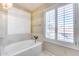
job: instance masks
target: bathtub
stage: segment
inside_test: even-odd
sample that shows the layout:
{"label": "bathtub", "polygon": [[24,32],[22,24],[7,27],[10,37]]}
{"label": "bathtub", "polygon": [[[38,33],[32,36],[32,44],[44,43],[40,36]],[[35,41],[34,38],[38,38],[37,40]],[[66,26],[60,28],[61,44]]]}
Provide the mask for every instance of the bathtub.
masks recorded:
{"label": "bathtub", "polygon": [[25,40],[23,41],[22,41],[15,43],[5,46],[4,50],[2,54],[4,56],[33,56],[40,55],[42,48],[42,43],[38,41],[37,40],[36,44],[34,40]]}

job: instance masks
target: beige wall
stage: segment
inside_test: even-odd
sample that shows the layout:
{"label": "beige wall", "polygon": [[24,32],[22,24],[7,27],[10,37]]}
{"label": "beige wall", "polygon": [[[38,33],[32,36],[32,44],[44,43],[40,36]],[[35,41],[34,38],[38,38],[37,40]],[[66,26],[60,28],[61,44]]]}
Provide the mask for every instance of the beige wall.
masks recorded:
{"label": "beige wall", "polygon": [[54,4],[44,4],[42,7],[41,5],[39,9],[38,7],[35,11],[32,12],[32,27],[31,25],[32,29],[32,33],[33,33],[39,36],[41,38],[39,39],[40,41],[44,38],[42,37],[44,33],[43,34],[44,30],[44,12],[46,9],[48,7]]}
{"label": "beige wall", "polygon": [[[47,4],[39,8],[32,13],[32,33],[34,33],[38,35],[39,35],[39,39],[40,41],[44,41],[43,39],[45,38],[43,38],[44,34],[43,36],[44,32],[44,15],[43,15],[45,10],[49,8],[47,7],[50,7],[54,5],[52,4]],[[45,41],[43,47],[44,49],[45,50],[46,50],[52,53],[52,54],[59,55],[79,55],[79,51],[69,48],[68,48],[61,46],[50,43],[46,42]]]}

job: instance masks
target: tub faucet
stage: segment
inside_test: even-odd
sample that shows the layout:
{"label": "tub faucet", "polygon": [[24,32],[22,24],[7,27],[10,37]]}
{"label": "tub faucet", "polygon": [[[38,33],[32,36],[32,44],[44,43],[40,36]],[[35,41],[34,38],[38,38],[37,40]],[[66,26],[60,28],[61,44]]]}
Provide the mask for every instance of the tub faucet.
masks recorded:
{"label": "tub faucet", "polygon": [[36,40],[38,39],[38,36],[34,36],[35,42],[36,44]]}

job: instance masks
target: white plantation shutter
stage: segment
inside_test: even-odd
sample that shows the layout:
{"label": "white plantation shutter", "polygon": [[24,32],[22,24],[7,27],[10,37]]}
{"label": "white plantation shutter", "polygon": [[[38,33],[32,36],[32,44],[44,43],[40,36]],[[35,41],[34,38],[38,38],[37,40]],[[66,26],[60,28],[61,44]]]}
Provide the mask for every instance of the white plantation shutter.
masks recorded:
{"label": "white plantation shutter", "polygon": [[46,35],[45,33],[46,37],[46,38],[55,39],[55,10],[51,10],[47,12],[46,13],[45,17],[46,15]]}
{"label": "white plantation shutter", "polygon": [[[74,24],[73,20],[74,22],[74,17],[72,16],[76,16],[74,14],[75,9],[74,11],[73,5],[75,4],[69,4],[59,7],[57,7],[54,9],[47,11],[45,15],[46,23],[46,30],[45,28],[46,33],[46,35],[45,33],[46,38],[52,39],[60,41],[73,43],[74,41]],[[56,25],[55,26],[55,24],[56,24]],[[55,30],[55,28],[56,28],[56,29]],[[55,33],[55,31],[56,31],[56,32]]]}
{"label": "white plantation shutter", "polygon": [[73,34],[73,4],[68,4],[68,5],[58,8],[57,12],[58,10],[57,14],[57,18],[58,22],[57,21],[58,25],[58,40],[67,42],[71,42],[72,44],[73,40],[73,37],[74,39]]}

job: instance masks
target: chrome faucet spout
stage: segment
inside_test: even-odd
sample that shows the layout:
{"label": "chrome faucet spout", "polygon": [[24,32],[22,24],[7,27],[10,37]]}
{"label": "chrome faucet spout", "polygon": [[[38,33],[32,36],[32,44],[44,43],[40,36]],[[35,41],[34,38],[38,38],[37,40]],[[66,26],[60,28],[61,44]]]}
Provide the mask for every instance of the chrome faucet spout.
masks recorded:
{"label": "chrome faucet spout", "polygon": [[36,44],[36,40],[38,39],[38,36],[34,36],[35,42]]}

